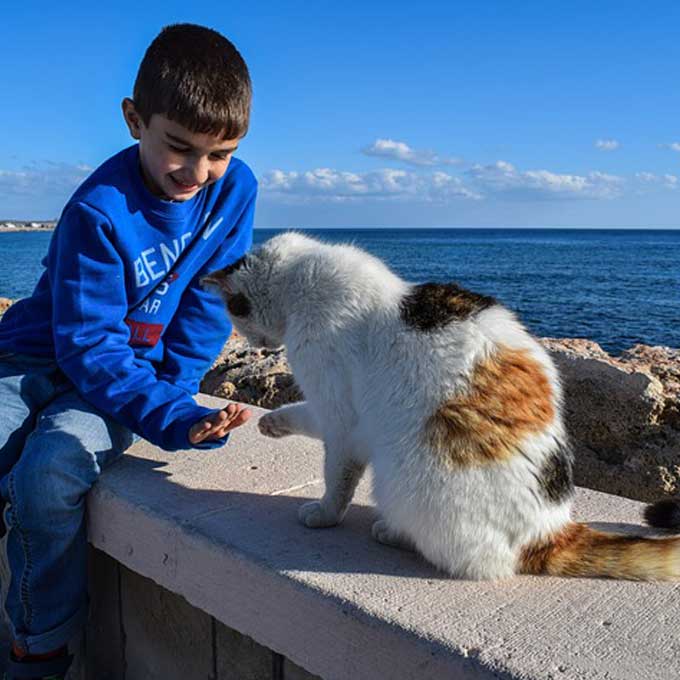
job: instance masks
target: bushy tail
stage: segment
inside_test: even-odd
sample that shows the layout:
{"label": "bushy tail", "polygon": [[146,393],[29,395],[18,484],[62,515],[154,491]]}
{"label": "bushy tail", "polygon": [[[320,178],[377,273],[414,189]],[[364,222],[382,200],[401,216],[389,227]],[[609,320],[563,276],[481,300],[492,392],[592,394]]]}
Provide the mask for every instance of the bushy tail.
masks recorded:
{"label": "bushy tail", "polygon": [[669,498],[661,500],[649,505],[645,508],[644,515],[646,522],[651,526],[677,532],[680,531],[680,498]]}
{"label": "bushy tail", "polygon": [[592,529],[587,525],[579,523],[571,523],[550,538],[529,545],[524,548],[520,557],[519,572],[527,574],[544,574],[560,576],[599,577],[636,580],[671,580],[680,579],[680,538],[649,538],[605,533]]}

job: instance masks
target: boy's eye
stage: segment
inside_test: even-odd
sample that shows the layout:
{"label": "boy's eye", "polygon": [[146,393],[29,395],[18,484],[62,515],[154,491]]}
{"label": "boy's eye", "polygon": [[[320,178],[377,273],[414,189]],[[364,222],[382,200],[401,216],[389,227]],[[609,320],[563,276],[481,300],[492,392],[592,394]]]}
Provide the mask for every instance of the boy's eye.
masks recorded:
{"label": "boy's eye", "polygon": [[176,146],[171,144],[168,144],[169,148],[179,153],[185,153],[189,151],[189,149],[181,147]]}
{"label": "boy's eye", "polygon": [[231,154],[225,153],[227,154],[212,154],[213,159],[219,161],[224,161],[228,159],[230,155]]}

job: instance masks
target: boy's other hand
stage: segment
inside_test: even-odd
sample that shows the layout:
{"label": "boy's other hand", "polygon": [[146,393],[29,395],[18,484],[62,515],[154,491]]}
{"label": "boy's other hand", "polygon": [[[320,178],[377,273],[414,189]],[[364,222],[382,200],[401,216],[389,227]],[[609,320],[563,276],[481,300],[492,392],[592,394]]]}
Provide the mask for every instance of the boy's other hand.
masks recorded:
{"label": "boy's other hand", "polygon": [[242,405],[238,404],[229,404],[225,408],[206,417],[192,426],[189,432],[189,440],[191,444],[195,444],[205,441],[216,440],[222,438],[230,431],[244,424],[251,417],[252,412]]}

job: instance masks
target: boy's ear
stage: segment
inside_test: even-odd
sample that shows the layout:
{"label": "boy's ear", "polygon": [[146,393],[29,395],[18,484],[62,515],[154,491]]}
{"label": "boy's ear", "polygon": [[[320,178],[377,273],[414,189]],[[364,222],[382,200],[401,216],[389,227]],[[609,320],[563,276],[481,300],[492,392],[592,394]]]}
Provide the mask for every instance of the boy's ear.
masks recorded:
{"label": "boy's ear", "polygon": [[141,135],[141,128],[142,122],[140,117],[135,108],[133,100],[129,98],[125,98],[121,105],[125,121],[127,125],[131,135],[135,139],[140,139]]}

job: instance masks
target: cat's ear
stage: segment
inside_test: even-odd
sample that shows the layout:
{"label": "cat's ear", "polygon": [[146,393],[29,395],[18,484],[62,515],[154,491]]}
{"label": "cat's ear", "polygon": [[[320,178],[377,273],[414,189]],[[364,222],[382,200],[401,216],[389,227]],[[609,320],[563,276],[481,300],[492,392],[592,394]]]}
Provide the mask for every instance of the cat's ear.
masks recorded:
{"label": "cat's ear", "polygon": [[228,268],[212,272],[200,278],[200,283],[202,287],[208,290],[215,289],[219,292],[224,294],[228,294],[233,292],[232,286],[230,284],[230,272],[228,272]]}
{"label": "cat's ear", "polygon": [[213,287],[226,294],[233,293],[233,288],[230,284],[230,275],[245,266],[246,260],[245,255],[223,269],[212,272],[200,278],[200,284],[206,288]]}

